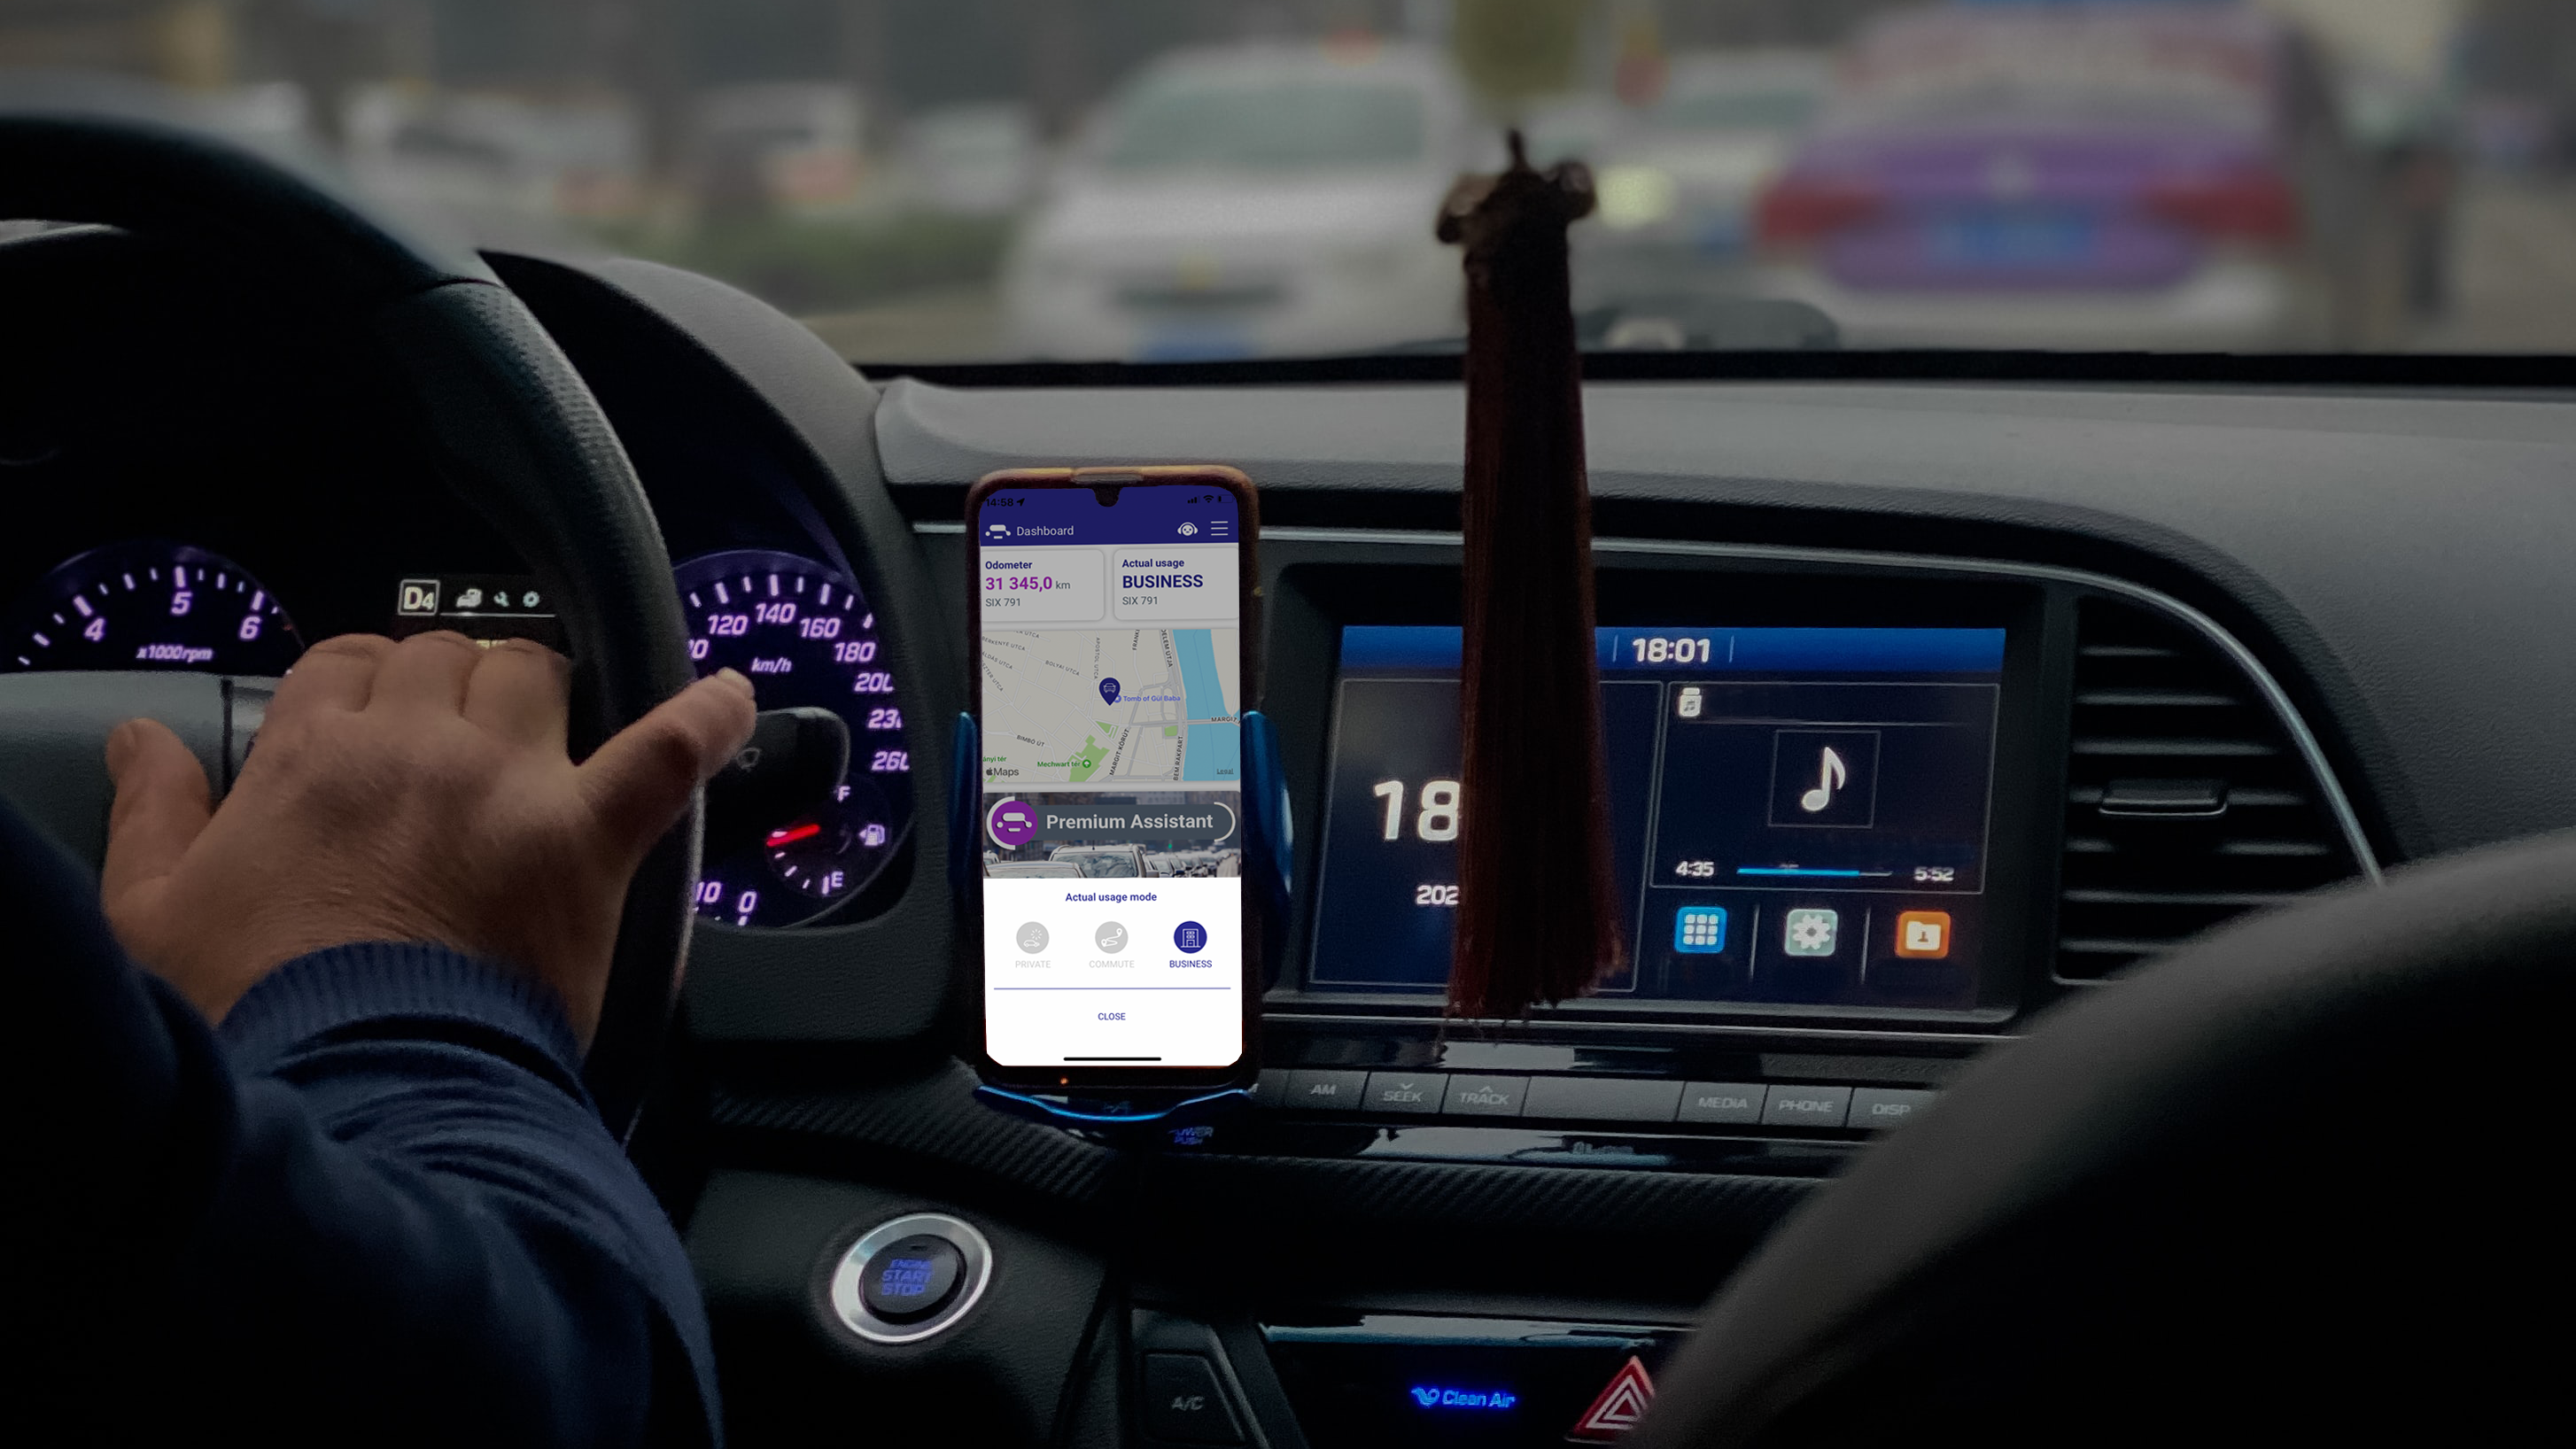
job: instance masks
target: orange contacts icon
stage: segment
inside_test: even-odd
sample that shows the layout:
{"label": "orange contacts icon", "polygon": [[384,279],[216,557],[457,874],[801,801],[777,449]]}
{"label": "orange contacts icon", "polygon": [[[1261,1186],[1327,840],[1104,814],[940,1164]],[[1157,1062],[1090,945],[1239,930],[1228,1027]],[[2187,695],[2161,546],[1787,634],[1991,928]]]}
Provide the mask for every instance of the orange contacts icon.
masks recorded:
{"label": "orange contacts icon", "polygon": [[1950,953],[1952,922],[1949,913],[1933,911],[1909,911],[1897,915],[1895,953],[1902,958],[1931,959],[1944,958]]}

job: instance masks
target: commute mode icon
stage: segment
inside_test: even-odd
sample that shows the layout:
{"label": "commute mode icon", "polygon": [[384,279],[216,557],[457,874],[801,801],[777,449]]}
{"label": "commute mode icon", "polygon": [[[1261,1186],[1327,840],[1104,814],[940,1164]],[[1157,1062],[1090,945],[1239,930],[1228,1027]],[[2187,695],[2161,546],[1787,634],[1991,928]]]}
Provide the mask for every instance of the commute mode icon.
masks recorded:
{"label": "commute mode icon", "polygon": [[1035,809],[1025,802],[1015,799],[1006,799],[995,804],[988,813],[988,829],[995,842],[1005,847],[1014,848],[1026,844],[1037,835],[1038,827]]}

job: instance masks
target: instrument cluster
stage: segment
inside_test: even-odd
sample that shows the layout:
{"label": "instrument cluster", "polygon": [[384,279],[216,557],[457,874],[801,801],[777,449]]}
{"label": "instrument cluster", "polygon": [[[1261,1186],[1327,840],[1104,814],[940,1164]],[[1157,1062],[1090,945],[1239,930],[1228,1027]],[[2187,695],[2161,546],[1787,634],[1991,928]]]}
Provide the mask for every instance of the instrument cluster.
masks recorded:
{"label": "instrument cluster", "polygon": [[[846,571],[798,553],[728,548],[687,558],[676,568],[675,587],[688,619],[690,658],[700,676],[731,666],[752,679],[764,709],[820,705],[842,716],[852,736],[851,766],[829,801],[792,819],[758,822],[751,836],[708,840],[696,905],[702,916],[740,926],[790,926],[817,918],[861,894],[893,861],[910,830],[913,795],[902,686],[881,650],[878,615]],[[10,602],[0,638],[0,672],[146,670],[276,678],[290,670],[307,643],[286,604],[250,570],[226,556],[185,542],[141,537],[95,547],[57,564]],[[562,624],[534,579],[502,574],[386,576],[383,601],[372,609],[337,600],[332,616],[364,620],[396,638],[429,629],[453,629],[479,639],[525,637],[563,648]]]}
{"label": "instrument cluster", "polygon": [[241,565],[202,548],[159,540],[131,540],[94,549],[57,565],[17,601],[8,618],[0,670],[183,670],[238,675],[274,676],[284,673],[305,647],[289,615],[277,598]]}

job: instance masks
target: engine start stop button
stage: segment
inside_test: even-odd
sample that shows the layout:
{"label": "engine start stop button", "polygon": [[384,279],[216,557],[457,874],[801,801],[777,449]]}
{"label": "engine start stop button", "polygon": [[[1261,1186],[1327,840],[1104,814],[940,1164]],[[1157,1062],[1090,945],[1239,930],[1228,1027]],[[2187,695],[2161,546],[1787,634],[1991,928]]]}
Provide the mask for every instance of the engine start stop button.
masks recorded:
{"label": "engine start stop button", "polygon": [[935,1315],[955,1298],[965,1278],[965,1260],[957,1247],[942,1236],[917,1232],[878,1249],[865,1263],[860,1276],[860,1294],[869,1311],[890,1324],[916,1323]]}

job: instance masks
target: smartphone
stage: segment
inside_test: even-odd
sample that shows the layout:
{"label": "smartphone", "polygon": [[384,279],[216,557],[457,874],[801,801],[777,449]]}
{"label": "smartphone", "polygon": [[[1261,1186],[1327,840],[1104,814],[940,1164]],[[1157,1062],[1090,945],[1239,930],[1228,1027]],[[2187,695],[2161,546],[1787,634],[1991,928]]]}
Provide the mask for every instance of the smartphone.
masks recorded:
{"label": "smartphone", "polygon": [[989,1082],[1029,1088],[1215,1087],[1248,1083],[1255,1070],[1256,892],[1247,889],[1242,723],[1255,684],[1257,499],[1249,479],[1229,467],[1154,467],[1010,470],[982,478],[967,497],[982,792],[978,807],[981,1068]]}

